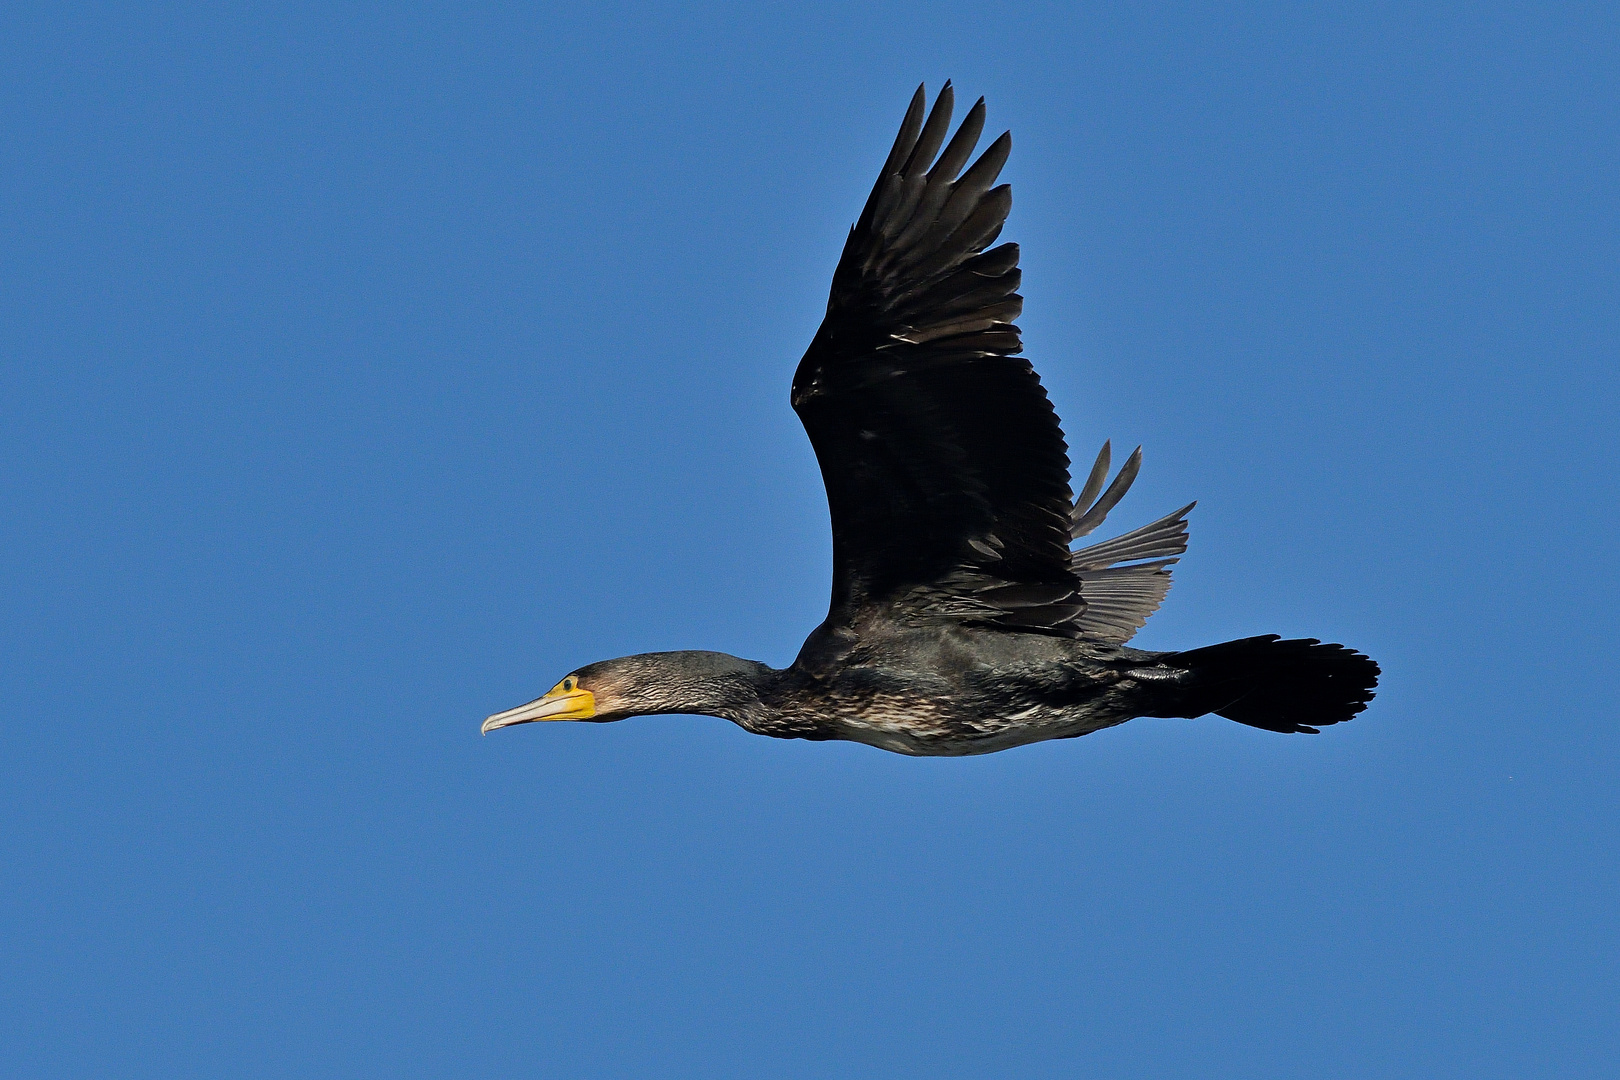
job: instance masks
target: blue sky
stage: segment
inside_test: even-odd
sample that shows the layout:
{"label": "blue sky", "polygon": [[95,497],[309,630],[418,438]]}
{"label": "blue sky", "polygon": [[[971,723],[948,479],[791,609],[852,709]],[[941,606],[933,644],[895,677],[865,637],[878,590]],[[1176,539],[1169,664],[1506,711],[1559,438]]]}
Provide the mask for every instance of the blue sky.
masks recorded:
{"label": "blue sky", "polygon": [[[0,1058],[12,1076],[1151,1077],[1603,1077],[1618,1056],[1615,664],[1620,22],[1612,5],[939,5],[590,6],[142,5],[8,8],[0,41],[0,768]],[[786,401],[789,377],[819,318],[832,265],[915,85],[950,79],[1014,137],[1012,238],[1024,244],[1025,339],[1079,458],[1143,443],[1145,472],[1114,518],[1123,528],[1200,499],[1174,592],[1137,643],[1170,649],[1270,631],[1350,642],[1384,664],[1381,693],[1364,717],[1315,737],[1270,735],[1221,720],[1142,720],[1091,737],[966,760],[910,760],[854,745],[776,742],[692,716],[476,733],[483,716],[535,696],[579,663],[642,650],[709,647],[784,665],[826,610],[829,526],[812,452]]]}

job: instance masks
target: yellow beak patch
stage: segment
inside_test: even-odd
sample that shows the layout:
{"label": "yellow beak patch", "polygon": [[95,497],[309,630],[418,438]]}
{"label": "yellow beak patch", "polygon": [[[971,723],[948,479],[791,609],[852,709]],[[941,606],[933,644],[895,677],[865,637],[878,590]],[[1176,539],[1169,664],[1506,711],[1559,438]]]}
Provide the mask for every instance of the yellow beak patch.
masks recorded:
{"label": "yellow beak patch", "polygon": [[512,725],[545,720],[580,720],[593,718],[597,712],[594,695],[589,691],[578,687],[576,677],[568,676],[544,696],[519,707],[492,715],[485,720],[481,728],[481,733]]}

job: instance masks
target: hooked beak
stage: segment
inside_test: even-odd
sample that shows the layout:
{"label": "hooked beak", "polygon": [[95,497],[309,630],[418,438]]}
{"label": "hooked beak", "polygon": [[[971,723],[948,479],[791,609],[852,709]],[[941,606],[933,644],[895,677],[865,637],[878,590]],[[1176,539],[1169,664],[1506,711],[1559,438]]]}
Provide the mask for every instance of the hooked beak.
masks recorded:
{"label": "hooked beak", "polygon": [[596,713],[594,694],[582,688],[564,692],[560,686],[540,698],[512,709],[489,716],[481,725],[481,735],[503,727],[544,720],[570,720],[589,719]]}

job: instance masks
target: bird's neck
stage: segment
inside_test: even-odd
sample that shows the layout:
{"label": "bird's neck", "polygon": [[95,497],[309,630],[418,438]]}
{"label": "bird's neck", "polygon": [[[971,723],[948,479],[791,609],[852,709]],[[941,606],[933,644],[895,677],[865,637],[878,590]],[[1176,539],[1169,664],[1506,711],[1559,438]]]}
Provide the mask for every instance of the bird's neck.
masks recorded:
{"label": "bird's neck", "polygon": [[767,688],[755,677],[741,672],[711,677],[690,686],[683,696],[684,707],[680,712],[719,717],[747,727],[772,713],[771,707],[766,704]]}
{"label": "bird's neck", "polygon": [[645,704],[637,712],[707,715],[726,719],[752,731],[775,715],[776,709],[771,703],[781,672],[764,664],[718,653],[702,652],[659,653],[633,658],[649,667]]}

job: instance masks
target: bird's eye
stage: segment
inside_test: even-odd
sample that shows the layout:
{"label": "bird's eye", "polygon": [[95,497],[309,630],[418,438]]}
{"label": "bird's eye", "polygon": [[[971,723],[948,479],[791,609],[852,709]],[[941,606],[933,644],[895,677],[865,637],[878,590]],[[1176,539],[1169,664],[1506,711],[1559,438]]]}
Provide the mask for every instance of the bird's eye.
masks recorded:
{"label": "bird's eye", "polygon": [[577,687],[577,679],[571,675],[563,680],[563,687],[566,692],[573,692]]}

